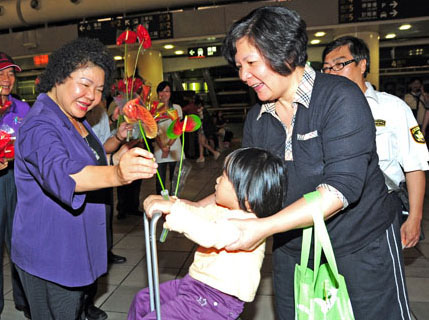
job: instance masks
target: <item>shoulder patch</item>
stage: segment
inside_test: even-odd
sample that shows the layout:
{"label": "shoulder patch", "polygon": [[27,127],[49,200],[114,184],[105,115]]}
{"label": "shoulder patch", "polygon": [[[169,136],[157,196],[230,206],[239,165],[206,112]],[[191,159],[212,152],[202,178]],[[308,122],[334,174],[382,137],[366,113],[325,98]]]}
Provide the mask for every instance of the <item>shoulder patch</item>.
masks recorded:
{"label": "shoulder patch", "polygon": [[382,127],[386,126],[386,121],[381,119],[375,119],[374,122],[376,127]]}
{"label": "shoulder patch", "polygon": [[413,138],[417,143],[425,143],[425,139],[424,136],[421,131],[419,126],[418,125],[409,129]]}

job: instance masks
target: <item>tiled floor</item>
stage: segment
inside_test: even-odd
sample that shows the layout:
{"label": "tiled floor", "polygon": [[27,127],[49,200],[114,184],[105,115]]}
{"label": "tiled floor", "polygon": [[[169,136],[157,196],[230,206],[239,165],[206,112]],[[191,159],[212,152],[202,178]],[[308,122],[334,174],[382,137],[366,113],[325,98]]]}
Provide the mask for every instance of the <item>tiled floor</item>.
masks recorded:
{"label": "tiled floor", "polygon": [[[110,320],[122,320],[126,319],[128,308],[136,292],[140,289],[147,286],[143,226],[141,217],[129,216],[124,220],[114,220],[114,253],[128,257],[125,264],[111,265],[108,274],[100,279],[99,294],[95,303],[107,312]],[[417,320],[429,319],[429,240],[424,240],[415,248],[405,250],[406,274],[412,312]],[[160,282],[182,276],[186,273],[192,259],[195,245],[184,237],[175,233],[169,233],[167,241],[159,246]],[[204,164],[198,164],[191,160],[193,166],[181,196],[192,200],[196,200],[213,192],[214,183],[222,168],[222,161],[227,152],[223,152],[222,156],[216,161],[209,157]],[[253,303],[247,305],[240,319],[253,320],[274,320],[271,278],[271,253],[268,249],[262,270],[263,275],[256,299]],[[5,272],[5,308],[2,315],[2,320],[16,320],[25,319],[22,313],[15,311],[12,299],[10,279],[9,262],[6,257],[4,266]],[[155,191],[155,180],[143,181],[142,192],[142,198]],[[426,234],[429,238],[429,202],[427,198],[424,223]],[[157,227],[162,227],[160,222]],[[268,243],[267,248],[271,248]]]}

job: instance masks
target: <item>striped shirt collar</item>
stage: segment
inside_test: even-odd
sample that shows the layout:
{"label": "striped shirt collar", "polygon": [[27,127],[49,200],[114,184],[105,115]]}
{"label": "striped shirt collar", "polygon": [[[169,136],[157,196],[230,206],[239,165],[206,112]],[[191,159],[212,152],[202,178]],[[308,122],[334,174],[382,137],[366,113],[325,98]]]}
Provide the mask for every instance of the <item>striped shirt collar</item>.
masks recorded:
{"label": "striped shirt collar", "polygon": [[[298,88],[295,94],[294,101],[293,99],[294,104],[300,104],[307,108],[309,108],[313,88],[316,75],[314,69],[310,66],[306,64],[304,71],[303,76],[298,86]],[[261,110],[257,119],[259,119],[264,112],[267,112],[272,114],[275,113],[275,102],[272,101],[264,103],[261,107]]]}

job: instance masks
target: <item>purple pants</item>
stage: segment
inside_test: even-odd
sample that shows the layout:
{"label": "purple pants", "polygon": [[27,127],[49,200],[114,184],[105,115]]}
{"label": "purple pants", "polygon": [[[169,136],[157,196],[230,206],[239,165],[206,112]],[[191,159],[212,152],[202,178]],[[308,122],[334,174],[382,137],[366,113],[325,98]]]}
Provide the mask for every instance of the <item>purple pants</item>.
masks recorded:
{"label": "purple pants", "polygon": [[[237,319],[243,310],[244,302],[235,297],[225,294],[198,281],[187,275],[183,278],[166,282],[160,284],[160,293],[161,315],[163,320],[187,320],[191,319],[195,320],[202,319],[206,320],[225,319]],[[127,320],[156,319],[156,311],[150,312],[150,299],[148,287],[137,293],[130,307]]]}

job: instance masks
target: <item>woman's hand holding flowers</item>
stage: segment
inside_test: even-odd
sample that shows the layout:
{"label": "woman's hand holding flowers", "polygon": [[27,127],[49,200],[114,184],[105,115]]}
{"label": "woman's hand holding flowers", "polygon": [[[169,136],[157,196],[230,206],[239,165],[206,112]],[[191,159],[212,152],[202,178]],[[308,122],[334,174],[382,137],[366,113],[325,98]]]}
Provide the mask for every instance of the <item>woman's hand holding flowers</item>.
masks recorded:
{"label": "woman's hand holding flowers", "polygon": [[132,148],[124,152],[123,151],[130,146],[124,145],[114,156],[114,164],[115,162],[115,157],[119,158],[117,166],[116,165],[115,169],[117,177],[121,185],[128,184],[135,180],[142,179],[147,179],[152,177],[156,172],[158,166],[154,159],[153,154],[141,148]]}

